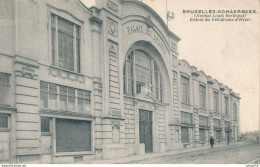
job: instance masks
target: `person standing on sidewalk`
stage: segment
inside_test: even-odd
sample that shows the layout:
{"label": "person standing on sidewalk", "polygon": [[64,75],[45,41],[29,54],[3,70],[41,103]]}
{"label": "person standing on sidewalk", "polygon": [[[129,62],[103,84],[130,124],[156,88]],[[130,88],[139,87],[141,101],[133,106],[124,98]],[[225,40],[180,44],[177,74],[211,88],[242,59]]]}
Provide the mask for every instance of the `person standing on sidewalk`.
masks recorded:
{"label": "person standing on sidewalk", "polygon": [[211,148],[213,148],[214,142],[214,140],[212,136],[210,138],[210,142]]}

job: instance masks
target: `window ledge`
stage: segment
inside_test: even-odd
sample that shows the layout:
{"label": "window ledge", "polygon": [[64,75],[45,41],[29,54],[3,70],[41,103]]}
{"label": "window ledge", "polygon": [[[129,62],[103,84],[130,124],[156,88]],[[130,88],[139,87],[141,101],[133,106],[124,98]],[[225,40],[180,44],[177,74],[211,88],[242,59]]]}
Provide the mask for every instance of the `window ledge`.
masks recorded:
{"label": "window ledge", "polygon": [[47,132],[41,132],[41,136],[51,136],[52,134],[53,133]]}
{"label": "window ledge", "polygon": [[201,126],[200,124],[199,129],[210,129],[210,127],[208,126]]}
{"label": "window ledge", "polygon": [[0,83],[0,86],[11,87],[11,85],[9,83],[8,85]]}
{"label": "window ledge", "polygon": [[94,152],[90,151],[86,151],[82,152],[62,152],[58,153],[56,152],[54,156],[56,157],[63,156],[69,156],[84,155],[94,155]]}
{"label": "window ledge", "polygon": [[181,123],[181,126],[186,127],[195,127],[195,125],[191,124],[187,124]]}
{"label": "window ledge", "polygon": [[121,120],[125,120],[125,118],[116,116],[112,116],[108,115],[109,116],[102,116],[102,118],[115,119]]}
{"label": "window ledge", "polygon": [[17,109],[12,107],[11,106],[11,105],[0,104],[0,110],[4,110],[13,111],[17,111]]}
{"label": "window ledge", "polygon": [[8,128],[0,128],[0,132],[10,132],[10,129]]}
{"label": "window ledge", "polygon": [[89,114],[83,113],[74,112],[66,111],[61,111],[49,109],[40,109],[40,113],[43,114],[49,114],[53,116],[57,115],[58,116],[70,116],[74,117],[85,116],[87,118],[97,118],[94,116]]}

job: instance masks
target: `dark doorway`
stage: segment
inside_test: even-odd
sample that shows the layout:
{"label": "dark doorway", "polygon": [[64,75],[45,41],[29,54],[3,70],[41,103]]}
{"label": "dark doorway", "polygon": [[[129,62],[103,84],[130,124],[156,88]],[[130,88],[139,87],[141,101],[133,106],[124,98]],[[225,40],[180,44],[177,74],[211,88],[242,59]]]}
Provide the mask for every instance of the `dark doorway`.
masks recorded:
{"label": "dark doorway", "polygon": [[153,152],[153,148],[152,131],[152,113],[151,111],[143,110],[140,109],[139,112],[139,129],[140,143],[144,143],[145,145],[145,152]]}
{"label": "dark doorway", "polygon": [[181,137],[182,143],[189,143],[189,138],[188,127],[181,127]]}

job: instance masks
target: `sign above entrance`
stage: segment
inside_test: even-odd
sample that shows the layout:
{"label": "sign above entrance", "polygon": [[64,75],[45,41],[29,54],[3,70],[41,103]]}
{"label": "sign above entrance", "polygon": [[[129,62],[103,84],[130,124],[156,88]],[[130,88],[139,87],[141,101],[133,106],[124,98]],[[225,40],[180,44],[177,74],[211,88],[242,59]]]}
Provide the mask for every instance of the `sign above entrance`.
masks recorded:
{"label": "sign above entrance", "polygon": [[130,23],[125,26],[124,31],[124,38],[125,38],[132,34],[136,34],[137,33],[146,35],[150,37],[160,48],[165,55],[166,51],[166,47],[161,38],[153,29],[151,26],[146,26],[148,25],[140,22],[133,22],[135,23]]}

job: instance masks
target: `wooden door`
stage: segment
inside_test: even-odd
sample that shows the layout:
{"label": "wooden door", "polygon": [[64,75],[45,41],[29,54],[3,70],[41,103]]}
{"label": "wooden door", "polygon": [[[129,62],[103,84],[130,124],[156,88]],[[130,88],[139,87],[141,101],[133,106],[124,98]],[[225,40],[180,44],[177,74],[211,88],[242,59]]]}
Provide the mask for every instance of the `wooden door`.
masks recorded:
{"label": "wooden door", "polygon": [[153,152],[153,148],[152,131],[152,112],[150,111],[143,110],[139,110],[139,131],[140,143],[144,143],[145,145],[145,152]]}
{"label": "wooden door", "polygon": [[41,151],[42,149],[41,163],[47,164],[52,163],[52,136],[50,135],[42,135],[41,138]]}
{"label": "wooden door", "polygon": [[41,159],[41,163],[46,164],[52,163],[53,155],[53,146],[52,141],[53,139],[52,134],[53,136],[52,127],[52,123],[51,123],[53,120],[49,118],[42,117],[41,120],[41,154],[42,152]]}

